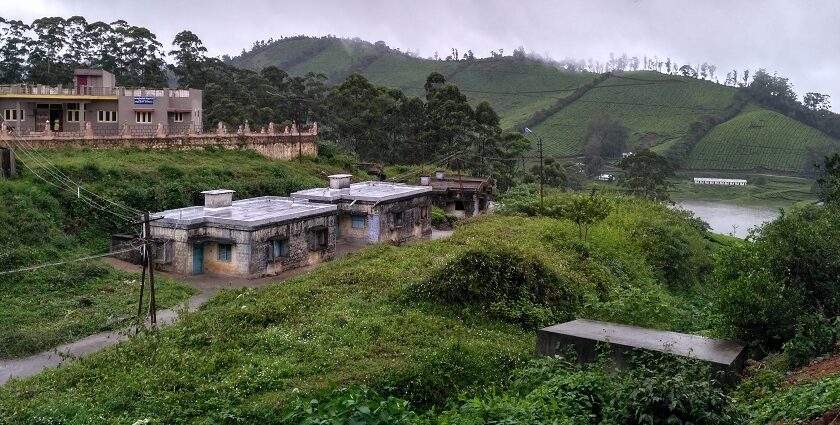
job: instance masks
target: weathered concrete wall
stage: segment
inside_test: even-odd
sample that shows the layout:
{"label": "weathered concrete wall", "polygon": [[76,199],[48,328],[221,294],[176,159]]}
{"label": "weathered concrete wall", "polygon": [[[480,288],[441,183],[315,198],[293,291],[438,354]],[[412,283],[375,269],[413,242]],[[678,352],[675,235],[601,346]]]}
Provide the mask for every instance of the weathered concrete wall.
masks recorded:
{"label": "weathered concrete wall", "polygon": [[[252,233],[251,246],[251,267],[250,272],[251,276],[272,275],[292,269],[331,260],[335,257],[336,236],[334,231],[336,215],[331,214],[327,216],[314,217],[278,226],[272,226],[256,230]],[[273,240],[284,239],[288,240],[289,253],[287,257],[273,258]],[[327,247],[317,247],[315,231],[322,229],[327,231]]]}
{"label": "weathered concrete wall", "polygon": [[[275,224],[255,229],[224,228],[213,226],[202,226],[190,229],[183,229],[152,225],[152,235],[158,238],[170,240],[173,251],[171,263],[157,264],[158,269],[187,275],[193,273],[193,244],[186,242],[191,239],[206,238],[212,239],[203,243],[203,268],[205,273],[246,277],[256,277],[273,275],[288,270],[334,259],[336,238],[334,228],[336,221],[335,213],[297,221]],[[289,243],[289,253],[287,257],[273,258],[273,248],[272,244],[274,239],[287,239]],[[232,240],[231,261],[218,260],[218,240]],[[327,230],[327,245],[323,247],[317,245],[315,232],[321,229]]]}
{"label": "weathered concrete wall", "polygon": [[233,134],[209,134],[207,135],[184,135],[161,137],[101,137],[79,138],[27,138],[26,143],[34,149],[76,148],[109,149],[133,147],[143,149],[194,149],[212,146],[224,149],[249,149],[254,150],[269,158],[287,160],[296,158],[301,154],[305,156],[317,156],[317,135],[286,135],[252,134],[239,135]]}
{"label": "weathered concrete wall", "polygon": [[[369,202],[356,202],[350,207],[351,202],[342,201],[340,216],[343,224],[341,228],[342,238],[348,240],[365,241],[369,243],[388,242],[401,243],[430,236],[432,231],[431,224],[431,202],[429,196],[419,196],[408,199],[376,204]],[[351,229],[351,217],[354,214],[366,215],[365,229]],[[403,215],[402,223],[397,223],[396,219],[399,212]]]}

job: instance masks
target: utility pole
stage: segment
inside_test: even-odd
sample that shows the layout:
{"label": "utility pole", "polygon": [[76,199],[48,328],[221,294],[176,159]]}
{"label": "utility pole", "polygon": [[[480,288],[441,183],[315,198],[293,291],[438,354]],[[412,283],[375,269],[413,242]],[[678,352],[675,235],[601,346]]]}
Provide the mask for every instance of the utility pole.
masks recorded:
{"label": "utility pole", "polygon": [[151,242],[150,217],[149,211],[144,214],[144,232],[145,236],[144,240],[145,248],[146,267],[148,267],[149,275],[149,287],[150,291],[149,308],[150,320],[152,327],[156,326],[156,303],[155,290],[154,267],[155,248],[154,243]]}
{"label": "utility pole", "polygon": [[539,157],[540,163],[539,167],[540,175],[540,215],[543,215],[544,211],[544,167],[543,144],[543,140],[540,136],[538,145],[539,147]]}

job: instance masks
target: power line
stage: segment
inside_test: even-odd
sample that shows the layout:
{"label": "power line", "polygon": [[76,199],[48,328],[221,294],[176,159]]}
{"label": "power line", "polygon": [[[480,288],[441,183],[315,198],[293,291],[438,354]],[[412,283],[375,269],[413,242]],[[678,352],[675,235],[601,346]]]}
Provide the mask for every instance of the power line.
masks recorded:
{"label": "power line", "polygon": [[91,255],[70,260],[58,262],[48,263],[11,270],[4,271],[0,271],[0,275],[6,275],[20,272],[37,270],[43,268],[56,266],[93,259],[100,258],[117,254],[124,253],[140,249],[142,246],[135,246],[132,242],[132,247],[121,250],[100,254]]}

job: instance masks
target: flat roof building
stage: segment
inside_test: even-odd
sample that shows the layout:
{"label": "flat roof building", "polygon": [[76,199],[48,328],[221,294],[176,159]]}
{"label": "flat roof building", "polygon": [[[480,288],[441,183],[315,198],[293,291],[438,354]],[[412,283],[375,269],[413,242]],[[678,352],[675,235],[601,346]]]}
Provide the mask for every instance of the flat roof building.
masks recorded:
{"label": "flat roof building", "polygon": [[191,131],[200,132],[202,128],[202,91],[195,89],[145,88],[129,88],[116,86],[115,75],[101,69],[75,69],[72,87],[31,84],[0,85],[0,112],[6,125],[22,136],[52,134],[56,137],[72,137],[84,135],[89,122],[89,131],[95,136],[118,136],[153,137],[162,130],[168,134],[187,134]]}
{"label": "flat roof building", "polygon": [[693,180],[694,184],[703,185],[714,185],[737,186],[747,186],[747,180],[743,179],[712,178],[702,177],[695,177]]}
{"label": "flat roof building", "polygon": [[291,269],[330,260],[335,257],[335,233],[337,206],[311,203],[303,199],[269,196],[232,201],[234,191],[221,189],[202,192],[205,196],[205,205],[168,210],[153,214],[154,219],[150,224],[152,237],[160,241],[156,259],[156,268],[183,274],[211,273],[251,278],[272,275]]}
{"label": "flat roof building", "polygon": [[448,176],[442,171],[437,171],[434,177],[426,176],[420,176],[420,185],[432,187],[432,203],[446,212],[460,218],[465,218],[481,214],[487,211],[491,198],[493,186],[493,179],[486,177]]}
{"label": "flat roof building", "polygon": [[431,236],[431,187],[382,182],[372,182],[350,183],[351,175],[347,174],[329,175],[330,187],[304,190],[292,193],[292,198],[305,199],[313,203],[329,204],[337,206],[339,213],[336,229],[337,236],[344,240],[375,243],[388,241],[398,243]]}

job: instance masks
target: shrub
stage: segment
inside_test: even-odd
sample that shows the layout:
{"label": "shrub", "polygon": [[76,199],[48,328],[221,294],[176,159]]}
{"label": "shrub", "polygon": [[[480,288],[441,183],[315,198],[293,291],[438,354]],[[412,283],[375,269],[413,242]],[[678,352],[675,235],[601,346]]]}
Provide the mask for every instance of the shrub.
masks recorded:
{"label": "shrub", "polygon": [[718,254],[715,278],[719,285],[716,306],[726,320],[724,324],[731,335],[744,339],[756,347],[766,350],[777,349],[797,335],[797,340],[790,343],[787,350],[795,364],[802,363],[807,353],[825,344],[827,331],[812,335],[796,329],[821,322],[818,317],[836,317],[840,311],[840,247],[840,215],[835,208],[812,206],[787,213],[753,233],[748,242],[725,249]]}
{"label": "shrub", "polygon": [[432,225],[436,227],[447,226],[451,226],[458,220],[454,215],[445,213],[445,211],[438,207],[432,206]]}
{"label": "shrub", "polygon": [[788,362],[789,367],[793,368],[805,365],[814,357],[820,354],[828,352],[833,349],[838,336],[838,323],[836,318],[833,323],[821,314],[807,314],[797,322],[794,337],[783,344],[782,348],[785,356]]}
{"label": "shrub", "polygon": [[570,319],[582,303],[582,294],[575,288],[538,260],[504,249],[489,248],[471,250],[456,258],[434,274],[425,282],[412,289],[420,297],[435,299],[444,303],[468,309],[475,309],[492,317],[520,325],[528,329],[555,322]]}
{"label": "shrub", "polygon": [[674,356],[641,353],[633,360],[633,364],[615,400],[614,423],[621,424],[633,423],[646,424],[735,424],[743,422],[742,414],[734,408],[725,388],[715,379],[708,366],[692,359],[688,359]]}
{"label": "shrub", "polygon": [[381,424],[396,425],[419,424],[420,420],[419,416],[409,409],[409,402],[391,396],[385,397],[364,386],[352,386],[354,387],[321,391],[313,396],[300,397],[294,400],[284,413],[280,422],[287,424],[312,425],[329,424],[363,424],[374,425]]}

